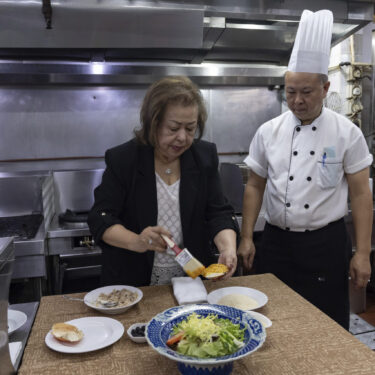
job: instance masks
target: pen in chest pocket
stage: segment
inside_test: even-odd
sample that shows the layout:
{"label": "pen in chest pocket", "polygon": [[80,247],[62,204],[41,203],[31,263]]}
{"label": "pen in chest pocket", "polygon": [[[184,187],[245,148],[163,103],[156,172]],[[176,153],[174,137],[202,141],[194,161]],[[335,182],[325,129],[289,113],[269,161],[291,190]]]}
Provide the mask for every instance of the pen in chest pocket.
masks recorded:
{"label": "pen in chest pocket", "polygon": [[324,168],[325,165],[325,161],[327,156],[325,152],[324,153],[322,157],[322,164]]}

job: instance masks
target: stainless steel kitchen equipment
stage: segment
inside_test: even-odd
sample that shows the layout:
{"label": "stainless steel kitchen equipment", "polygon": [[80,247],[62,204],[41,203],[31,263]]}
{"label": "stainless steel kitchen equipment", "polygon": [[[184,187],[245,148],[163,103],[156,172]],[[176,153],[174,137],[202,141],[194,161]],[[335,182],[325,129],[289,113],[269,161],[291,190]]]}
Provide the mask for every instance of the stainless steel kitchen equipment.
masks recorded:
{"label": "stainless steel kitchen equipment", "polygon": [[0,375],[8,375],[16,372],[11,362],[8,341],[8,321],[7,317],[9,288],[14,264],[14,245],[12,237],[0,238]]}
{"label": "stainless steel kitchen equipment", "polygon": [[[53,56],[56,60],[68,57],[82,61],[90,59],[96,62],[107,61],[179,61],[191,64],[206,62],[257,62],[280,65],[286,65],[293,42],[299,19],[303,9],[318,10],[323,8],[332,10],[335,16],[335,21],[332,41],[334,45],[373,20],[373,1],[353,0],[316,0],[312,3],[308,1],[278,0],[256,0],[252,1],[234,0],[229,2],[221,0],[189,1],[119,0],[104,1],[82,0],[78,2],[74,0],[51,1],[52,14],[49,29],[42,14],[42,2],[31,2],[27,0],[0,0],[0,23],[7,32],[0,34],[0,45],[2,56],[11,57],[16,56],[49,57]],[[212,74],[212,78],[223,79],[220,75]],[[28,23],[23,22],[23,17],[27,17]],[[133,79],[139,82],[133,73]],[[23,79],[32,79],[26,75]],[[53,81],[57,77],[49,77]]]}
{"label": "stainless steel kitchen equipment", "polygon": [[43,173],[0,173],[0,237],[14,236],[15,262],[12,275],[12,285],[25,282],[31,285],[33,295],[31,298],[35,300],[39,300],[42,294],[42,280],[46,278],[45,243],[46,226],[50,220],[53,208],[51,199],[52,195],[51,188],[52,176],[47,172]]}
{"label": "stainless steel kitchen equipment", "polygon": [[[249,143],[256,129],[265,121],[280,114],[283,78],[301,14],[305,7],[313,11],[323,8],[331,9],[335,16],[332,44],[333,46],[373,21],[373,1],[319,0],[312,3],[307,1],[257,0],[253,1],[233,0],[229,3],[221,0],[191,1],[115,0],[107,1],[81,0],[51,1],[52,15],[49,28],[46,23],[41,2],[22,0],[0,0],[0,48],[0,95],[8,100],[0,101],[0,119],[4,136],[0,140],[0,167],[8,161],[7,170],[40,168],[43,163],[50,169],[69,169],[80,169],[83,161],[101,161],[105,150],[131,137],[133,128],[138,125],[140,103],[146,86],[162,76],[183,74],[190,77],[202,87],[210,111],[206,139],[217,143],[219,152],[247,152]],[[25,131],[30,136],[25,142],[17,135]],[[227,137],[227,130],[230,125],[231,137]],[[23,21],[27,14],[28,22]]]}
{"label": "stainless steel kitchen equipment", "polygon": [[47,231],[47,247],[51,265],[50,274],[51,288],[53,293],[73,292],[75,283],[81,292],[87,284],[87,289],[93,289],[99,282],[101,267],[101,250],[94,243],[87,224],[87,214],[93,203],[93,190],[100,183],[103,169],[94,170],[66,171],[57,171],[53,173],[54,188],[55,214]]}
{"label": "stainless steel kitchen equipment", "polygon": [[[13,237],[2,237],[0,240],[0,375],[7,375],[16,373],[21,363],[23,352],[27,342],[36,314],[40,302],[33,302],[17,304],[12,304],[8,306],[9,294],[9,288],[11,281],[13,269],[15,262],[15,249]],[[14,310],[23,312],[27,318],[26,322],[22,326],[17,329],[10,335],[8,335],[8,310]]]}

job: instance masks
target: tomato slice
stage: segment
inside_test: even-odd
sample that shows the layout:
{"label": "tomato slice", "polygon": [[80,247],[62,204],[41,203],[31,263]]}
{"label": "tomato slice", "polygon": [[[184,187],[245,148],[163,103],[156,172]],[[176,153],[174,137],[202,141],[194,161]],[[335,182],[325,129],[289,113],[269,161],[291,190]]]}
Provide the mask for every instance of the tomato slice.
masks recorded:
{"label": "tomato slice", "polygon": [[179,332],[168,339],[166,343],[168,346],[172,346],[177,343],[182,339],[184,335],[184,331],[181,331]]}

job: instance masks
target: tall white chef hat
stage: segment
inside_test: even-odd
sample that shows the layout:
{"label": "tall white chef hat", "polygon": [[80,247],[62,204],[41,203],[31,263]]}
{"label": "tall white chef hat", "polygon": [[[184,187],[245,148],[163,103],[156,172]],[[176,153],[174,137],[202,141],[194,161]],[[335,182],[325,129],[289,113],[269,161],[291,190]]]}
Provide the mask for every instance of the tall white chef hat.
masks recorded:
{"label": "tall white chef hat", "polygon": [[288,71],[313,73],[328,74],[328,69],[332,34],[333,18],[332,12],[328,10],[321,10],[314,13],[308,10],[304,10],[301,17],[288,67]]}

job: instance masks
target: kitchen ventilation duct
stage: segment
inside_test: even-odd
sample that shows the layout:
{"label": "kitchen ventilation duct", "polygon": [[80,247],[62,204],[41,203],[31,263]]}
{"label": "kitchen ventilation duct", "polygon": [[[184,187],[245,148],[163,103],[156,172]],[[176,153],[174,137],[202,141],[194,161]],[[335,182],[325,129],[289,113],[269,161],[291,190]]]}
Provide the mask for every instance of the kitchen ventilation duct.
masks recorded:
{"label": "kitchen ventilation duct", "polygon": [[[201,83],[234,84],[248,84],[248,77],[254,85],[259,83],[259,77],[268,77],[268,84],[279,84],[289,58],[301,13],[306,8],[314,11],[325,8],[333,11],[335,17],[332,44],[336,44],[372,21],[374,10],[373,1],[315,0],[313,4],[309,1],[281,0],[261,0],[255,1],[233,0],[229,1],[219,0],[156,1],[122,0],[0,0],[0,82],[4,84],[21,83],[69,83],[74,75],[74,82],[90,84],[147,83],[159,76],[169,74],[188,74]],[[106,64],[97,70],[94,78],[91,63]],[[112,76],[108,82],[104,76]],[[61,62],[67,63],[61,68]],[[41,81],[38,73],[44,77]]]}

